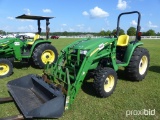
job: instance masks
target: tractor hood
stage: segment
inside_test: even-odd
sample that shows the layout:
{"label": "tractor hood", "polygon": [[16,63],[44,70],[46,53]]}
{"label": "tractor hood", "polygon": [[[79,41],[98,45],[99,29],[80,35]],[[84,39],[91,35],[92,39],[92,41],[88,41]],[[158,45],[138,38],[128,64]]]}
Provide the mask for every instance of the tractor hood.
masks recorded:
{"label": "tractor hood", "polygon": [[0,39],[0,46],[6,44],[12,43],[16,38],[6,38],[4,39]]}
{"label": "tractor hood", "polygon": [[98,47],[103,44],[110,43],[111,43],[116,39],[114,38],[96,38],[94,39],[90,39],[79,41],[79,43],[74,46],[74,49],[88,50],[94,48]]}

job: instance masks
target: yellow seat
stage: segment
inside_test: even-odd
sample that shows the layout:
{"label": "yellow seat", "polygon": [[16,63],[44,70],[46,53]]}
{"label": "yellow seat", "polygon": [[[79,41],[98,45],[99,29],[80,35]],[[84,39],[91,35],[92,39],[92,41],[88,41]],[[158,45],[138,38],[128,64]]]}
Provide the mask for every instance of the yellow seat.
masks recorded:
{"label": "yellow seat", "polygon": [[127,35],[121,35],[118,37],[117,46],[127,46],[129,41],[129,36]]}
{"label": "yellow seat", "polygon": [[36,40],[40,38],[40,36],[41,35],[37,34],[33,37],[35,38],[30,42],[27,43],[28,45],[32,45]]}

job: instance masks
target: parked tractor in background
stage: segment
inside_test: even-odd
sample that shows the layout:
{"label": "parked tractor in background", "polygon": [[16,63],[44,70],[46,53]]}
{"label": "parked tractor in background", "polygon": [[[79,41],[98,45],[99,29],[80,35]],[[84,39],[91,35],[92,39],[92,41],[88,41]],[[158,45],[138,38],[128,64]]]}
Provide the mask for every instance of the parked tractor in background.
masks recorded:
{"label": "parked tractor in background", "polygon": [[[52,44],[51,46],[51,41],[48,40],[49,36],[49,29],[48,25],[50,24],[49,19],[52,19],[53,17],[34,16],[29,15],[22,15],[15,18],[20,19],[24,19],[37,20],[38,26],[38,31],[32,40],[25,38],[25,36],[21,36],[16,38],[9,38],[1,39],[0,42],[0,78],[6,77],[12,74],[13,70],[13,64],[11,64],[15,61],[22,62],[27,62],[31,60],[32,60],[34,64],[40,68],[44,68],[45,64],[48,62],[51,64],[55,62],[57,60],[58,56],[58,54],[56,49]],[[44,39],[40,38],[41,30],[40,25],[40,21],[42,20],[46,20],[46,39]]]}
{"label": "parked tractor in background", "polygon": [[[98,96],[105,98],[111,95],[116,88],[117,80],[117,71],[119,67],[124,67],[128,77],[133,80],[140,81],[144,79],[147,73],[148,68],[150,59],[148,50],[139,46],[144,45],[140,40],[140,36],[138,36],[140,31],[140,14],[137,10],[132,12],[128,12],[122,13],[118,16],[117,27],[117,33],[115,37],[102,38],[92,39],[85,39],[79,40],[69,45],[62,49],[56,63],[51,65],[47,64],[44,70],[44,74],[41,76],[31,74],[11,81],[7,85],[10,93],[13,99],[19,108],[23,115],[20,117],[29,118],[56,118],[61,117],[64,111],[70,108],[86,76],[88,72],[92,71],[94,76],[93,85]],[[119,36],[119,29],[120,16],[128,14],[134,14],[134,13],[138,14],[138,18],[137,27],[136,37],[134,41],[129,42],[129,35],[123,35]],[[8,100],[6,98],[0,101],[3,102]]]}

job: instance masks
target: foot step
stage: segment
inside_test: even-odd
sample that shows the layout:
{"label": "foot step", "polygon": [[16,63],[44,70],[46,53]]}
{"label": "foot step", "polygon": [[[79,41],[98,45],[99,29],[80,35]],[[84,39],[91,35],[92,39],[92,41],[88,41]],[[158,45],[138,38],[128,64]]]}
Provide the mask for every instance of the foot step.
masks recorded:
{"label": "foot step", "polygon": [[21,55],[24,56],[29,56],[30,54],[30,52],[25,52]]}
{"label": "foot step", "polygon": [[116,63],[119,64],[124,64],[126,62],[119,61],[121,60],[116,60]]}

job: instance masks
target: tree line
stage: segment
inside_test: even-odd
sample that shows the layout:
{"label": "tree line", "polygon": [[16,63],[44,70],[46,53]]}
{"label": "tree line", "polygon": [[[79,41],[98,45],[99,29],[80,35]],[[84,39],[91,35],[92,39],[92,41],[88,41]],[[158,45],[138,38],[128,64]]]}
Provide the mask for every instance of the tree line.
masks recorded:
{"label": "tree line", "polygon": [[[52,35],[65,36],[77,36],[86,35],[90,34],[94,36],[105,36],[114,35],[116,33],[116,29],[115,29],[111,31],[109,30],[105,31],[105,30],[100,31],[99,33],[93,32],[66,32],[68,31],[60,32],[50,32],[51,37]],[[154,30],[150,29],[148,31],[144,32],[142,32],[142,36],[160,36],[160,32],[157,32],[157,34]],[[126,34],[130,36],[135,36],[136,34],[136,29],[135,27],[131,27],[128,29]],[[121,35],[125,34],[125,32],[122,28],[121,30],[120,28],[119,35]],[[5,35],[6,33],[5,31],[1,30],[0,31],[0,35]],[[45,35],[47,33],[43,32],[42,31],[41,35]],[[7,34],[11,34],[15,32],[13,32],[7,32]]]}
{"label": "tree line", "polygon": [[[142,36],[160,36],[160,32],[157,32],[157,34],[154,30],[150,29],[148,31],[144,32],[142,32]],[[103,30],[98,33],[98,35],[103,36],[107,36],[111,34],[114,34],[116,31],[116,29],[112,30],[114,31],[107,30],[109,31],[105,31]],[[127,31],[126,35],[127,33],[127,35],[131,36],[135,36],[136,34],[136,28],[134,27],[130,27]],[[120,35],[121,35],[125,34],[124,30],[122,29],[120,29],[119,34]]]}
{"label": "tree line", "polygon": [[[113,35],[115,34],[117,30],[115,29],[111,31],[110,30],[104,31],[106,30],[103,30],[98,33],[92,32],[84,32],[86,33],[82,32],[66,32],[68,31],[60,32],[53,32],[55,33],[51,32],[50,35],[68,36],[72,36],[83,35],[91,34],[95,36],[106,36]],[[160,36],[160,32],[157,32],[157,34],[154,30],[150,29],[148,31],[144,32],[142,32],[142,36]],[[134,27],[130,27],[127,31],[127,32],[126,34],[130,36],[135,36],[136,34],[136,28]],[[119,30],[119,35],[121,35],[125,34],[125,31],[122,29]]]}

